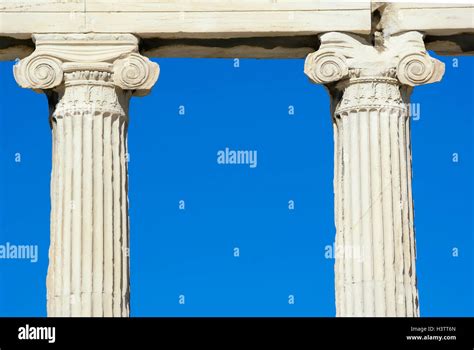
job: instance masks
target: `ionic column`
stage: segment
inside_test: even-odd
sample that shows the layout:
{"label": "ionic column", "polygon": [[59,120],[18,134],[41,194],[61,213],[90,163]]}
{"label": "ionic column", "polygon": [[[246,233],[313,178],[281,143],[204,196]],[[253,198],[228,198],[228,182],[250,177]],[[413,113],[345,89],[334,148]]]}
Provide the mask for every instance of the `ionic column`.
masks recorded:
{"label": "ionic column", "polygon": [[128,105],[131,95],[145,95],[158,79],[159,69],[157,64],[138,54],[138,39],[131,34],[96,34],[72,35],[42,34],[33,36],[37,48],[31,55],[17,63],[14,68],[14,74],[19,86],[46,93],[48,97],[53,138],[53,153],[51,187],[51,238],[47,284],[47,304],[48,316],[129,316],[129,242],[127,148]]}
{"label": "ionic column", "polygon": [[410,137],[409,96],[413,86],[439,81],[444,73],[444,64],[428,56],[425,50],[422,35],[417,32],[409,32],[383,40],[373,46],[360,37],[339,33],[328,33],[321,35],[321,45],[318,51],[307,56],[305,64],[305,72],[313,82],[326,85],[331,95],[332,103],[335,150],[334,165],[335,220],[336,228],[336,251],[335,274],[337,316],[419,316],[418,295],[415,268],[415,245],[411,177],[412,173]]}

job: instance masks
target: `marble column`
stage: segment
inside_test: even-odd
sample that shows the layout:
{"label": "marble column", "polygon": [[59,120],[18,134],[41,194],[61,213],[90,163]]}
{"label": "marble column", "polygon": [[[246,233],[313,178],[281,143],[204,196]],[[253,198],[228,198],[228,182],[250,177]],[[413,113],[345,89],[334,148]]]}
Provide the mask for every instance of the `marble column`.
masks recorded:
{"label": "marble column", "polygon": [[129,315],[129,239],[127,149],[128,107],[130,96],[147,94],[158,78],[159,66],[138,53],[138,38],[129,34],[39,34],[32,36],[37,50],[14,65],[14,74],[19,86],[47,94],[48,98],[53,139],[53,154],[51,184],[51,239],[47,280],[47,306],[48,316],[108,316],[125,317]]}
{"label": "marble column", "polygon": [[337,316],[419,316],[419,309],[415,262],[415,246],[410,135],[409,98],[413,86],[440,81],[444,71],[443,63],[430,57],[425,50],[422,34],[413,31],[387,38],[376,37],[375,44],[371,44],[360,36],[333,32],[320,35],[321,45],[319,50],[308,55],[305,64],[305,72],[314,83],[326,85],[331,97],[335,148],[334,157],[334,185],[335,201],[336,249],[335,276]]}

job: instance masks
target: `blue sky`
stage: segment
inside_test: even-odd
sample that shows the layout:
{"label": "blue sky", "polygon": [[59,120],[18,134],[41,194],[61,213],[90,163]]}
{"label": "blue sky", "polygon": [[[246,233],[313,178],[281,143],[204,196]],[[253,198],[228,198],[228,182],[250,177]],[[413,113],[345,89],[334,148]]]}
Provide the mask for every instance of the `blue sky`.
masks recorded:
{"label": "blue sky", "polygon": [[[310,84],[303,72],[303,60],[263,60],[241,59],[237,68],[233,59],[158,59],[161,69],[159,81],[149,96],[131,100],[129,142],[129,185],[131,236],[131,316],[335,316],[333,260],[324,258],[325,247],[332,244],[334,237],[333,196],[333,137],[328,97],[323,87]],[[416,88],[411,101],[420,104],[420,119],[412,121],[413,183],[420,309],[422,316],[474,316],[474,244],[473,175],[474,59],[440,57],[447,64],[443,82]],[[46,96],[16,86],[12,72],[13,62],[0,62],[0,244],[36,244],[39,248],[38,263],[16,259],[0,259],[0,316],[46,316],[46,279],[49,239],[49,187],[51,167],[51,137]],[[217,152],[226,148],[258,151],[258,167],[217,164]],[[288,210],[288,200],[294,200],[295,210]],[[185,210],[179,210],[179,200],[185,201]],[[240,257],[234,257],[234,248],[240,248]],[[185,295],[185,305],[179,303],[179,295]],[[288,303],[289,294],[295,297],[294,305]],[[294,107],[294,115],[288,115],[290,105]],[[453,153],[457,153],[459,161],[453,163]],[[453,256],[453,248],[458,248],[458,257]],[[14,161],[19,153],[21,162]]]}

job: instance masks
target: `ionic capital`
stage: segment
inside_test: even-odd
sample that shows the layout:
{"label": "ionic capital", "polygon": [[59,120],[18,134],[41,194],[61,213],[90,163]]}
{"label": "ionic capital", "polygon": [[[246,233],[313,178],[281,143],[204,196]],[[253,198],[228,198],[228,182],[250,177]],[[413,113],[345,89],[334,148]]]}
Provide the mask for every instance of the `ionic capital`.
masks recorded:
{"label": "ionic capital", "polygon": [[304,71],[313,82],[319,84],[329,84],[334,83],[352,78],[371,77],[375,78],[380,77],[396,78],[401,85],[414,86],[436,82],[440,81],[444,73],[444,64],[430,56],[426,51],[422,33],[411,31],[380,40],[380,44],[374,46],[361,37],[355,35],[335,32],[325,33],[320,36],[321,44],[319,50],[308,55],[306,59]]}
{"label": "ionic capital", "polygon": [[14,75],[17,82],[21,87],[33,89],[39,91],[56,88],[62,85],[70,78],[69,73],[80,72],[91,72],[91,74],[78,74],[84,79],[102,81],[101,77],[106,77],[108,82],[124,90],[133,90],[135,95],[146,95],[158,79],[159,71],[158,65],[138,53],[138,39],[130,34],[37,34],[32,36],[37,49],[29,56],[19,61],[14,67]]}

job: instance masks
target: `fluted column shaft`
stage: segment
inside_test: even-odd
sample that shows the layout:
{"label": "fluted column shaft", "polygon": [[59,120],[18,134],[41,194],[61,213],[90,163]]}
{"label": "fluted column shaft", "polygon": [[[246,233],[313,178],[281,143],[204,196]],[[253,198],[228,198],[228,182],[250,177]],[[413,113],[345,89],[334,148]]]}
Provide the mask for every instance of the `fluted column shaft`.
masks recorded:
{"label": "fluted column shaft", "polygon": [[[411,188],[411,157],[409,120],[406,106],[402,99],[397,80],[389,77],[376,79],[366,78],[353,79],[345,89],[342,99],[336,108],[334,118],[335,164],[335,180],[336,249],[342,252],[336,260],[336,303],[338,315],[345,316],[418,316],[418,298],[416,284],[413,215]],[[376,90],[384,91],[382,104]],[[355,98],[358,103],[351,105]],[[392,100],[388,104],[386,98]]]}
{"label": "fluted column shaft", "polygon": [[412,171],[410,138],[409,95],[413,86],[440,80],[444,70],[442,63],[429,57],[425,52],[421,33],[409,32],[386,40],[376,48],[360,37],[337,33],[328,33],[321,36],[321,49],[307,57],[304,72],[316,83],[325,84],[330,92],[333,104],[334,150],[334,180],[336,237],[335,250],[335,268],[336,310],[337,316],[419,316],[419,309],[415,262],[415,246],[414,221],[411,179]]}
{"label": "fluted column shaft", "polygon": [[20,62],[15,68],[15,77],[21,86],[47,92],[51,112],[50,119],[53,137],[53,155],[51,185],[51,240],[47,281],[47,316],[106,316],[123,317],[129,315],[129,227],[128,204],[127,142],[128,104],[133,92],[144,94],[156,81],[158,74],[158,66],[137,54],[137,39],[131,35],[72,35],[68,36],[42,35],[35,36],[37,48],[33,54]]}
{"label": "fluted column shaft", "polygon": [[66,73],[64,92],[60,96],[52,118],[53,134],[53,165],[51,187],[51,233],[52,239],[48,277],[48,314],[62,316],[127,316],[129,312],[129,268],[128,264],[129,234],[127,189],[126,137],[128,120],[126,115],[129,93],[117,88],[110,81],[111,73],[95,71],[77,71],[72,73]]}

